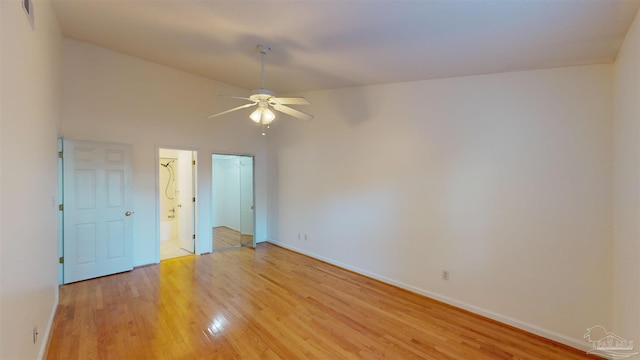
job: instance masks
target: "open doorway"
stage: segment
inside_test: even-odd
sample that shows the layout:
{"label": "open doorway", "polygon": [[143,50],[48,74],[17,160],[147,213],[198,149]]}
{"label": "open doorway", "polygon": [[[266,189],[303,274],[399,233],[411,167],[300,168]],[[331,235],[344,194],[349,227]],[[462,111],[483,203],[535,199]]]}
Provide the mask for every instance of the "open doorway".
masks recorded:
{"label": "open doorway", "polygon": [[254,232],[255,226],[254,203],[254,157],[245,155],[212,154],[212,247],[214,251],[243,246],[255,247],[255,239]]}
{"label": "open doorway", "polygon": [[195,253],[195,223],[196,213],[195,200],[196,196],[195,191],[196,168],[195,163],[196,151],[160,148],[158,154],[158,185],[159,231],[159,248],[160,260],[164,260],[177,257],[191,255]]}

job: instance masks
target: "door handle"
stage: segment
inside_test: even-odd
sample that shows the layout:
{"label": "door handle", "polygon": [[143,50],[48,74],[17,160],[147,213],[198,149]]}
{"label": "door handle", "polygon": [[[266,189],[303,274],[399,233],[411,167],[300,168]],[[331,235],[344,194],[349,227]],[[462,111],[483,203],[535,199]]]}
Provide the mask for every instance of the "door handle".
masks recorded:
{"label": "door handle", "polygon": [[125,216],[130,216],[135,212],[127,211],[126,211],[125,214]]}

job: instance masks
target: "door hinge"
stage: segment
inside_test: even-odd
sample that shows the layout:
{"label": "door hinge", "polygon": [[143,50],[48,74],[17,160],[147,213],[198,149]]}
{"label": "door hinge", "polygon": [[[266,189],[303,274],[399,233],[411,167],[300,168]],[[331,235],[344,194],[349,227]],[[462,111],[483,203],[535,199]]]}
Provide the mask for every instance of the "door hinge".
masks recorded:
{"label": "door hinge", "polygon": [[59,263],[62,264],[64,263],[64,256],[60,257],[59,258]]}
{"label": "door hinge", "polygon": [[196,165],[196,161],[194,159],[192,162],[192,165],[196,166],[194,165]]}
{"label": "door hinge", "polygon": [[59,204],[59,211],[64,211],[64,205],[63,204]]}
{"label": "door hinge", "polygon": [[196,235],[194,233],[192,238],[195,240],[196,239]]}
{"label": "door hinge", "polygon": [[63,158],[63,151],[59,151],[58,154],[58,158]]}
{"label": "door hinge", "polygon": [[192,199],[192,202],[196,202],[196,198],[194,196]]}

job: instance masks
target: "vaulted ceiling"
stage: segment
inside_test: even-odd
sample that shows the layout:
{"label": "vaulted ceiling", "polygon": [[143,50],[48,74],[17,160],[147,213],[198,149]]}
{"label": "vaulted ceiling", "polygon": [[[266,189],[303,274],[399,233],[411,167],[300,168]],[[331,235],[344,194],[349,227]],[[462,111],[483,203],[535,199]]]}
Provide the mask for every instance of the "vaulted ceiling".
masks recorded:
{"label": "vaulted ceiling", "polygon": [[243,88],[254,89],[260,86],[260,57],[255,45],[264,43],[272,48],[266,59],[265,87],[280,93],[345,87],[573,65],[613,62],[639,6],[640,0],[559,0],[371,1],[363,0],[341,1],[295,1],[135,0],[52,0],[65,36],[97,45]]}

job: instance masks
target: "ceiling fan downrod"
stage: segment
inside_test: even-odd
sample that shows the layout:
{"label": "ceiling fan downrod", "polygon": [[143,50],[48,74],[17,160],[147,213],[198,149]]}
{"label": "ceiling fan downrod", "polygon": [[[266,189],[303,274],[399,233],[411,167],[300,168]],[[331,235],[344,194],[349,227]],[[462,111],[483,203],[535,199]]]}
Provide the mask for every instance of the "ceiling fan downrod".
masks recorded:
{"label": "ceiling fan downrod", "polygon": [[260,88],[264,90],[264,58],[268,51],[270,51],[270,47],[269,47],[265,45],[257,45],[257,49],[260,51],[261,55],[261,81]]}

